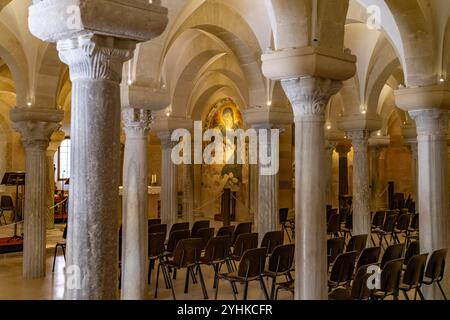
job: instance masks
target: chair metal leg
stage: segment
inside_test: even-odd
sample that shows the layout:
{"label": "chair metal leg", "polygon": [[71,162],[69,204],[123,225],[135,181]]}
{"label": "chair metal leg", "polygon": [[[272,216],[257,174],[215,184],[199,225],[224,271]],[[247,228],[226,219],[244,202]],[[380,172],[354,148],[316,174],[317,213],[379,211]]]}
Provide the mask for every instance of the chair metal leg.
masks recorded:
{"label": "chair metal leg", "polygon": [[406,291],[402,290],[403,293],[406,300],[410,300],[408,295]]}
{"label": "chair metal leg", "polygon": [[421,300],[425,300],[425,298],[423,294],[420,289],[421,288],[417,288],[416,291],[416,293],[417,291]]}
{"label": "chair metal leg", "polygon": [[57,252],[58,245],[56,245],[55,249],[53,262],[52,273],[54,273],[55,268],[55,264],[56,260]]}
{"label": "chair metal leg", "polygon": [[447,300],[447,298],[443,289],[440,283],[441,282],[437,282],[437,284],[444,298],[444,300]]}
{"label": "chair metal leg", "polygon": [[[173,300],[176,300],[176,298],[175,294],[173,281],[170,276],[168,276],[169,284],[170,287],[172,292]],[[168,267],[164,266],[162,267],[166,270],[166,274],[168,271]],[[178,269],[174,269],[174,274],[175,272]]]}
{"label": "chair metal leg", "polygon": [[[157,294],[159,282],[159,276],[161,267],[162,267],[160,263],[158,264],[157,273],[156,281],[155,294],[155,299],[157,299]],[[164,270],[163,273],[164,275]]]}
{"label": "chair metal leg", "polygon": [[[229,274],[230,273],[234,271],[231,264],[230,260],[227,260],[226,262]],[[236,286],[234,282],[231,282],[231,284],[233,288],[233,292],[234,294],[238,294],[238,291]]]}
{"label": "chair metal leg", "polygon": [[248,292],[248,288],[249,282],[247,281],[245,282],[244,291],[244,295],[243,300],[246,301],[247,299]]}
{"label": "chair metal leg", "polygon": [[266,300],[270,300],[270,298],[265,285],[264,281],[262,276],[260,276],[259,280],[261,284],[261,286],[263,290],[264,294],[266,298]]}
{"label": "chair metal leg", "polygon": [[189,277],[191,273],[191,269],[189,266],[186,271],[185,285],[184,292],[186,294],[188,293],[189,285]]}
{"label": "chair metal leg", "polygon": [[414,301],[418,300],[417,299],[417,297],[418,289],[416,288],[414,296]]}
{"label": "chair metal leg", "polygon": [[272,285],[271,290],[270,299],[273,300],[275,299],[275,295],[276,283],[276,277],[273,277],[272,280]]}
{"label": "chair metal leg", "polygon": [[231,286],[234,299],[235,300],[237,300],[237,292],[235,284],[233,281],[229,281]]}
{"label": "chair metal leg", "polygon": [[200,279],[200,281],[204,297],[204,299],[209,299],[205,283],[202,271],[200,265],[197,265],[197,269]]}

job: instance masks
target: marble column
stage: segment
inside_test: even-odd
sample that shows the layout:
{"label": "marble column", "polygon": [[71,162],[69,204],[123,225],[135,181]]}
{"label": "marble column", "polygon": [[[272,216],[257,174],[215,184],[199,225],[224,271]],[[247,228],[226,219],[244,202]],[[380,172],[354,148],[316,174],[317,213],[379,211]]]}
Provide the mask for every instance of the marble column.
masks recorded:
{"label": "marble column", "polygon": [[351,150],[351,148],[350,144],[339,144],[336,148],[336,152],[338,153],[339,157],[339,197],[344,196],[349,194],[349,189],[348,166],[348,155]]}
{"label": "marble column", "polygon": [[[55,1],[51,0],[33,1],[29,9],[29,28],[32,34],[43,41],[56,43],[60,59],[69,66],[70,76],[73,85],[72,96],[71,149],[71,172],[65,292],[65,299],[109,300],[118,298],[118,207],[120,164],[120,114],[121,110],[120,87],[124,62],[132,58],[137,43],[151,40],[163,32],[168,22],[167,9],[160,6],[142,2],[137,6],[128,2],[79,0],[75,2],[67,0]],[[74,12],[78,15],[75,20],[83,23],[70,25],[67,21],[72,21]],[[72,10],[65,10],[70,6]],[[42,19],[43,15],[49,19]]]}
{"label": "marble column", "polygon": [[333,177],[332,172],[333,174],[333,158],[334,148],[335,148],[334,144],[327,142],[325,146],[325,180],[326,186],[325,184],[326,192],[326,204],[329,205],[333,205],[334,201],[333,196],[333,186],[332,181]]}
{"label": "marble column", "polygon": [[46,271],[46,241],[47,199],[47,189],[48,169],[46,151],[49,144],[51,135],[61,127],[59,123],[63,118],[63,111],[54,109],[22,108],[16,108],[11,111],[11,118],[14,129],[21,133],[23,146],[25,150],[26,158],[26,178],[25,195],[24,220],[23,277],[26,279],[35,279],[45,277]]}
{"label": "marble column", "polygon": [[418,182],[418,147],[417,140],[412,141],[410,139],[408,142],[408,147],[411,153],[411,180],[413,184],[413,198],[415,201],[415,207],[417,214],[420,206],[420,196],[418,188],[419,187]]}
{"label": "marble column", "polygon": [[194,214],[194,171],[193,164],[183,164],[183,170],[182,168],[183,176],[183,217],[186,222],[193,223],[195,219]]}
{"label": "marble column", "polygon": [[46,207],[48,208],[47,213],[47,218],[46,229],[52,229],[55,227],[54,218],[55,210],[59,210],[59,208],[53,208],[55,204],[54,202],[55,186],[55,170],[54,161],[55,155],[58,150],[60,145],[65,137],[65,133],[62,131],[58,131],[53,134],[50,140],[50,143],[46,153],[47,159],[47,169],[48,173],[47,184],[47,203]]}
{"label": "marble column", "polygon": [[254,225],[258,225],[258,194],[259,174],[258,165],[254,164],[249,164],[249,172],[250,170],[249,177],[250,175],[249,184],[249,214],[254,223]]}
{"label": "marble column", "polygon": [[[439,109],[430,109],[426,110],[420,110],[410,111],[411,117],[416,121],[418,150],[418,162],[419,166],[418,177],[418,193],[420,196],[420,200],[418,212],[420,213],[420,244],[422,253],[431,253],[436,250],[444,248],[449,248],[449,218],[448,177],[447,173],[448,167],[447,135],[448,133],[448,111]],[[442,299],[436,288],[424,288],[427,299]]]}
{"label": "marble column", "polygon": [[[257,231],[259,235],[259,244],[266,233],[278,230],[279,228],[279,176],[278,170],[269,174],[264,174],[264,171],[269,169],[269,168],[273,163],[269,165],[263,163],[260,158],[258,169],[258,184],[257,227]],[[268,125],[268,126],[258,128],[260,140],[259,145],[260,151],[267,155],[279,163],[279,130],[278,133],[278,141],[271,142],[276,138],[271,134],[272,126]],[[267,141],[261,140],[262,131],[266,131]]]}
{"label": "marble column", "polygon": [[162,161],[161,172],[161,219],[163,224],[167,224],[168,229],[169,231],[173,224],[177,222],[178,218],[177,197],[177,165],[172,161],[171,157],[172,149],[176,143],[171,140],[171,132],[159,132],[158,135],[161,142]]}
{"label": "marble column", "polygon": [[359,130],[347,133],[352,142],[354,154],[353,159],[353,202],[352,200],[353,208],[353,233],[356,235],[367,234],[369,235],[371,231],[370,208],[370,195],[368,149],[368,140],[370,136],[370,132],[366,130]]}
{"label": "marble column", "polygon": [[146,278],[148,263],[147,259],[148,249],[148,155],[148,137],[151,120],[151,112],[146,110],[134,109],[127,109],[122,112],[124,130],[126,135],[123,174],[124,185],[123,194],[123,211],[122,254],[122,287],[121,295],[123,300],[142,300],[146,298],[147,284]]}
{"label": "marble column", "polygon": [[326,246],[325,185],[323,177],[323,172],[325,165],[324,149],[325,145],[324,127],[325,123],[325,110],[330,98],[341,89],[341,82],[312,77],[306,77],[297,79],[282,81],[282,86],[292,105],[295,118],[295,139],[296,143],[295,154],[296,163],[295,178],[296,183],[295,190],[296,235],[295,240],[296,249],[295,272],[296,283],[295,288],[295,299],[318,300],[327,299],[327,263]]}

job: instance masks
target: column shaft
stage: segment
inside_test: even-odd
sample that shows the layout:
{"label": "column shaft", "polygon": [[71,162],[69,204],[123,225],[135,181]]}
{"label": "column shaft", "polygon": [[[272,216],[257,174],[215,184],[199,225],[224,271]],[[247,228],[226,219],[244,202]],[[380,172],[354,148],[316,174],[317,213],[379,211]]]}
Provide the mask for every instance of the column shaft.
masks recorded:
{"label": "column shaft", "polygon": [[142,110],[129,109],[123,111],[123,119],[126,136],[123,175],[124,179],[123,204],[122,262],[122,299],[127,300],[142,300],[146,298],[147,283],[146,279],[148,263],[147,259],[148,251],[148,162],[147,154],[148,146],[148,133],[150,122],[150,112]]}
{"label": "column shaft", "polygon": [[354,152],[353,165],[353,231],[355,235],[368,234],[369,236],[371,231],[370,210],[370,198],[368,153],[368,140],[370,135],[368,131],[362,130],[360,131],[350,132],[349,136],[352,140]]}
{"label": "column shaft", "polygon": [[[448,211],[449,209],[447,172],[448,168],[447,134],[448,130],[448,110],[430,109],[410,112],[411,116],[416,120],[417,131],[418,135],[418,162],[419,166],[418,179],[418,192],[420,196],[419,210],[420,216],[420,240],[421,252],[431,254],[433,251],[445,248],[449,248],[449,222]],[[425,288],[425,292],[427,299],[442,299],[436,288]],[[448,280],[448,271],[446,276]]]}
{"label": "column shaft", "polygon": [[163,133],[159,135],[161,142],[162,160],[161,177],[161,219],[163,224],[167,224],[169,230],[178,219],[177,206],[177,175],[176,177],[177,167],[172,160],[171,156],[173,144],[170,133]]}
{"label": "column shaft", "polygon": [[295,300],[317,300],[327,299],[327,281],[328,275],[327,270],[325,185],[323,178],[325,137],[324,133],[325,117],[325,108],[331,96],[339,91],[341,82],[311,77],[282,81],[283,87],[294,108],[296,134],[295,139],[296,143],[295,154],[296,162],[295,179],[296,183],[295,194],[296,232],[295,243],[296,247],[295,274]]}
{"label": "column shaft", "polygon": [[193,164],[184,164],[183,167],[183,212],[184,220],[190,223],[193,223],[195,219],[194,214],[194,200],[193,195],[194,183]]}

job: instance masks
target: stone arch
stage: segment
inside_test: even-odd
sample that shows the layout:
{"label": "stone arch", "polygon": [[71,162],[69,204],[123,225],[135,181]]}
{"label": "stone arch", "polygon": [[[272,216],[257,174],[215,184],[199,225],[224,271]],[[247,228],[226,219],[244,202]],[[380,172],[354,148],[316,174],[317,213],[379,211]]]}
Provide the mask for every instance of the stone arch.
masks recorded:
{"label": "stone arch", "polygon": [[30,96],[28,70],[26,57],[18,40],[4,24],[0,22],[0,56],[7,64],[12,74],[15,83],[17,95],[17,106],[25,106]]}
{"label": "stone arch", "polygon": [[43,52],[41,60],[37,68],[35,98],[35,104],[40,107],[51,108],[57,108],[57,99],[59,92],[58,92],[61,84],[60,81],[63,75],[63,65],[59,58],[58,53],[54,44],[46,43],[42,43],[43,48]]}

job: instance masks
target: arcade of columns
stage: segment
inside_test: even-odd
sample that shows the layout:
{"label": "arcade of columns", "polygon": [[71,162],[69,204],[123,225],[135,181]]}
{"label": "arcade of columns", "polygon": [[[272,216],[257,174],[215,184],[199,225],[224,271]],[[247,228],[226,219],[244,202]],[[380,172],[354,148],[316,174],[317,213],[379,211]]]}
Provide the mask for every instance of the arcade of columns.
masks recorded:
{"label": "arcade of columns", "polygon": [[[73,86],[72,101],[72,152],[71,194],[67,254],[67,277],[75,276],[74,281],[66,281],[65,295],[67,299],[118,299],[117,202],[120,172],[118,157],[105,157],[119,153],[119,140],[121,116],[121,82],[123,63],[132,58],[137,43],[149,40],[161,34],[167,23],[167,9],[147,4],[138,9],[130,6],[117,8],[114,2],[109,3],[109,15],[98,15],[93,22],[90,15],[83,16],[83,27],[78,30],[69,29],[63,19],[48,24],[40,18],[43,14],[58,17],[58,6],[51,1],[35,1],[30,11],[30,30],[40,40],[56,43],[61,60],[68,65]],[[330,148],[325,152],[325,109],[331,97],[341,89],[342,82],[354,76],[356,57],[348,53],[323,55],[320,46],[272,52],[263,56],[263,73],[269,80],[280,81],[293,109],[294,117],[275,110],[249,109],[244,116],[249,124],[256,128],[270,129],[295,123],[295,156],[296,160],[295,187],[296,248],[295,299],[327,299],[326,223],[322,216],[327,198],[327,188],[322,169],[330,167]],[[450,103],[450,91],[444,87],[430,86],[421,88],[397,90],[396,98],[399,107],[409,112],[417,127],[417,141],[412,133],[409,142],[417,164],[417,193],[419,197],[421,251],[428,252],[449,246],[446,227],[448,218],[447,151],[448,111]],[[122,113],[126,137],[125,144],[122,273],[122,299],[145,299],[147,227],[146,218],[147,173],[146,143],[152,120],[149,112],[136,105]],[[24,278],[37,278],[45,276],[45,208],[47,204],[48,158],[52,153],[46,154],[53,133],[58,130],[62,115],[58,110],[16,108],[11,114],[15,127],[22,135],[27,157],[26,166],[28,171],[25,211],[34,213],[25,219]],[[353,171],[354,234],[370,233],[370,209],[386,206],[385,200],[378,199],[383,190],[382,176],[374,175],[370,182],[368,146],[371,146],[371,168],[377,173],[383,165],[382,149],[386,146],[386,139],[370,141],[370,133],[380,129],[379,120],[368,117],[357,119],[349,117],[341,120],[339,125],[351,141],[354,150]],[[151,127],[161,139],[162,157],[162,220],[169,225],[175,222],[176,188],[176,167],[170,160],[171,145],[170,134],[176,128],[190,128],[192,124],[174,119],[156,119]],[[260,234],[278,228],[278,176],[268,176],[254,180],[252,188],[258,190],[256,214],[257,230]],[[339,154],[340,194],[348,193],[347,166],[348,144],[330,142]],[[186,178],[190,180],[192,168],[186,168]],[[186,199],[187,206],[192,208],[192,200]]]}

